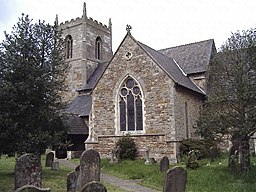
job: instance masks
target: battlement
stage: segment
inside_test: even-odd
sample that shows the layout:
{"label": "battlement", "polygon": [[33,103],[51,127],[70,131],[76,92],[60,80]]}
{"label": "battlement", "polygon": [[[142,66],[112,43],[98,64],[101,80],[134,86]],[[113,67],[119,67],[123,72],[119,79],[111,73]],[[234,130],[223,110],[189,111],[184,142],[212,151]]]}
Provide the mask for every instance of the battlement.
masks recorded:
{"label": "battlement", "polygon": [[59,24],[59,27],[63,29],[66,28],[82,24],[83,23],[87,23],[96,27],[99,28],[107,30],[111,30],[111,26],[109,23],[109,26],[106,25],[101,22],[97,22],[99,21],[92,19],[90,16],[89,19],[86,15],[85,17],[81,16],[83,17],[77,17],[76,19],[72,19],[68,21],[68,20]]}

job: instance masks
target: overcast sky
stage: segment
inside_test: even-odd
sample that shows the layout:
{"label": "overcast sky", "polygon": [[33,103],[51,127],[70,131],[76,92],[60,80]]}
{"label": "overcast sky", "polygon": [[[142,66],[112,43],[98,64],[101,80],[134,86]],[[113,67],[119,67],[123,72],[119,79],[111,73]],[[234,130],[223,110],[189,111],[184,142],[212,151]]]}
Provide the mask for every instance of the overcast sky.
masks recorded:
{"label": "overcast sky", "polygon": [[214,39],[217,48],[234,32],[238,30],[243,30],[256,27],[256,0],[164,0],[0,0],[0,41],[4,39],[3,31],[10,33],[13,25],[17,23],[18,19],[22,13],[28,14],[30,18],[37,21],[40,19],[53,24],[57,13],[59,18],[59,23],[78,17],[81,17],[83,12],[83,2],[86,2],[87,12],[87,16],[99,21],[107,25],[110,17],[112,20],[113,28],[113,52],[119,46],[126,33],[126,25],[130,24],[132,28],[131,34],[139,41],[155,49],[159,49],[210,39]]}

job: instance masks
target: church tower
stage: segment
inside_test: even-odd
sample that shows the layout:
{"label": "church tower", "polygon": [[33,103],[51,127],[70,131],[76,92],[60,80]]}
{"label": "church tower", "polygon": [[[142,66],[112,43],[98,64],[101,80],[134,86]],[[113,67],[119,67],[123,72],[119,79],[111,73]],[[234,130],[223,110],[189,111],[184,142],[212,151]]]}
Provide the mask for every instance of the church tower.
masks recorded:
{"label": "church tower", "polygon": [[60,24],[59,27],[62,32],[62,35],[65,39],[65,56],[67,61],[70,65],[67,81],[68,90],[64,97],[65,100],[68,101],[72,100],[77,94],[77,90],[86,85],[88,80],[97,66],[104,62],[110,61],[113,54],[112,49],[112,25],[110,19],[108,26],[104,25],[97,21],[87,17],[86,8],[86,4],[84,3],[82,16]]}

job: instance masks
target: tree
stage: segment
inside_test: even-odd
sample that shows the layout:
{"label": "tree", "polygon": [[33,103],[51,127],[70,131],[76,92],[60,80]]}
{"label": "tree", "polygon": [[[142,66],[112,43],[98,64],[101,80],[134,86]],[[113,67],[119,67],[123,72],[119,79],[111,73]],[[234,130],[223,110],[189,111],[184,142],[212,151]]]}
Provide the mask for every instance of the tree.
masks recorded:
{"label": "tree", "polygon": [[37,154],[41,154],[49,146],[56,144],[66,132],[66,128],[62,122],[61,115],[61,110],[65,107],[61,97],[61,93],[65,88],[65,82],[68,66],[63,57],[64,49],[64,45],[59,32],[57,32],[57,26],[52,26],[40,21],[34,24],[30,18],[26,15],[22,14],[22,16],[14,27],[11,35],[5,33],[5,39],[0,45],[0,140],[0,153],[8,154],[13,153],[31,152]]}
{"label": "tree", "polygon": [[251,29],[245,31],[233,33],[223,46],[221,46],[220,50],[211,61],[208,76],[208,88],[207,92],[208,97],[206,102],[202,109],[197,128],[199,133],[204,137],[207,137],[213,139],[220,138],[223,136],[230,136],[235,151],[236,148],[239,152],[241,157],[241,172],[247,171],[250,165],[249,146],[249,139],[256,131],[256,61],[256,29]]}

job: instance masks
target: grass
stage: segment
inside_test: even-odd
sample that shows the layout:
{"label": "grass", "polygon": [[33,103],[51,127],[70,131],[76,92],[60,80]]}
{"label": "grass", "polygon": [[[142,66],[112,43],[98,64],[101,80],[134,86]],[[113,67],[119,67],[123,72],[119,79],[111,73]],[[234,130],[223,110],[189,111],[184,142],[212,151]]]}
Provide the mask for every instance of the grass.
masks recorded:
{"label": "grass", "polygon": [[[227,168],[227,158],[223,157],[210,164],[208,160],[200,161],[200,167],[196,170],[188,169],[187,187],[186,192],[220,192],[218,191],[227,192],[256,192],[256,158],[251,158],[251,169],[249,173],[244,175],[238,174],[232,175]],[[102,169],[104,172],[112,174],[125,179],[139,179],[143,185],[162,191],[163,182],[164,178],[164,174],[159,171],[159,164],[145,165],[143,160],[132,161],[126,160],[118,164],[109,164],[106,159],[102,159],[101,163]],[[43,187],[49,187],[54,192],[62,192],[66,191],[66,177],[69,172],[74,171],[67,167],[61,166],[59,171],[54,171],[49,168],[44,167],[45,160],[42,156],[43,174]],[[14,174],[15,158],[8,158],[2,157],[0,160],[0,191],[7,192],[13,191],[14,187]],[[124,190],[106,183],[103,183],[109,192],[124,192]],[[71,160],[77,164],[78,164],[80,160]],[[179,165],[185,167],[183,163]]]}
{"label": "grass", "polygon": [[[223,157],[212,163],[208,163],[211,161],[205,160],[200,161],[200,167],[196,170],[187,169],[188,173],[186,192],[218,192],[220,191],[225,192],[251,192],[256,191],[256,158],[252,158],[251,161],[252,166],[250,172],[242,175],[238,173],[234,175],[231,174],[227,167],[227,158]],[[106,160],[102,160],[102,168],[105,172],[127,179],[141,179],[141,184],[161,191],[163,187],[164,174],[159,172],[159,164],[147,165],[144,164],[144,161],[123,161],[119,164],[109,164]],[[180,166],[185,167],[184,163],[179,165]]]}
{"label": "grass", "polygon": [[[45,156],[42,156],[42,160],[41,160],[43,171],[42,186],[45,188],[51,188],[51,191],[56,192],[66,192],[66,180],[67,174],[74,170],[73,169],[60,165],[60,170],[58,171],[51,170],[51,168],[49,167],[45,167]],[[14,157],[7,158],[3,155],[1,159],[0,157],[0,192],[13,192],[14,190],[14,175],[15,161],[16,161]],[[106,183],[103,183],[106,188],[107,188],[108,192],[125,192],[125,191],[119,188]]]}

